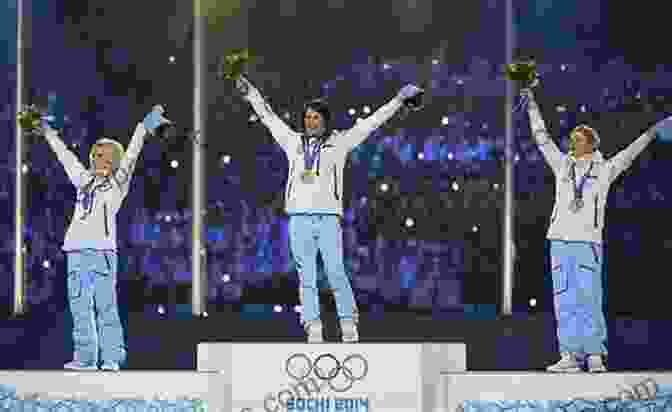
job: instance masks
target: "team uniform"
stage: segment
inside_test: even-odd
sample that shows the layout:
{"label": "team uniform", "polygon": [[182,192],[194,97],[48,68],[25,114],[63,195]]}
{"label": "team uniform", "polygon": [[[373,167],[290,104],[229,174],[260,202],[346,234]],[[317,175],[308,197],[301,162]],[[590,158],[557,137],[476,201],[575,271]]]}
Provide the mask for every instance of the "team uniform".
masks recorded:
{"label": "team uniform", "polygon": [[[560,350],[563,354],[606,354],[607,327],[602,307],[602,270],[604,214],[608,192],[611,185],[631,164],[635,157],[639,155],[654,138],[654,134],[647,132],[610,159],[604,159],[599,151],[593,152],[592,157],[575,159],[572,155],[562,153],[549,135],[536,103],[531,101],[528,108],[533,135],[546,161],[555,174],[555,202],[547,235],[550,242],[551,268],[558,339]],[[603,369],[600,364],[591,369]],[[573,371],[579,371],[578,366],[572,366]]]}
{"label": "team uniform", "polygon": [[87,170],[66,146],[54,130],[47,130],[45,137],[77,191],[77,199],[72,220],[66,234],[62,248],[67,257],[67,276],[68,298],[73,318],[74,359],[72,369],[98,369],[99,347],[104,369],[116,370],[125,359],[126,352],[116,299],[117,263],[116,215],[128,193],[136,162],[143,146],[147,130],[143,124],[138,123],[129,145],[116,170],[108,177],[96,176],[92,170]]}
{"label": "team uniform", "polygon": [[[339,319],[357,322],[358,312],[350,283],[344,269],[341,219],[343,215],[342,199],[343,187],[343,172],[348,153],[397,112],[404,102],[396,97],[347,131],[334,131],[325,138],[310,138],[293,130],[275,114],[256,88],[250,87],[245,97],[287,156],[289,164],[289,172],[285,192],[286,213],[290,216],[289,225],[290,248],[295,260],[300,283],[299,295],[302,306],[301,323],[305,325],[320,319],[319,298],[317,283],[317,252],[321,251],[328,281],[333,292]],[[358,337],[352,335],[351,340],[356,341]]]}

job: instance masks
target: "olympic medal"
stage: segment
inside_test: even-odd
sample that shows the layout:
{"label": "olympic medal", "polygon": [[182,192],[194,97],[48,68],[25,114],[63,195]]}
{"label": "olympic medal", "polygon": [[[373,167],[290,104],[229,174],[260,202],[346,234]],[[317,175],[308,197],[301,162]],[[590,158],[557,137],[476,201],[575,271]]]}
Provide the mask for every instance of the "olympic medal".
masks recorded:
{"label": "olympic medal", "polygon": [[301,180],[302,182],[307,184],[311,184],[315,183],[315,179],[316,173],[311,170],[306,170],[301,173]]}

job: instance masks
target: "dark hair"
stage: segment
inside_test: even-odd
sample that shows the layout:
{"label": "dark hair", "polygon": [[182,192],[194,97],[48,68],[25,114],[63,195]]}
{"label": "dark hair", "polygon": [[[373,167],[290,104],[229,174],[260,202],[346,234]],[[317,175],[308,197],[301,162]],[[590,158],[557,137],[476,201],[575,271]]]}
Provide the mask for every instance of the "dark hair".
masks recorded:
{"label": "dark hair", "polygon": [[330,126],[331,116],[330,111],[326,102],[324,99],[318,99],[320,98],[309,101],[305,104],[301,116],[300,120],[302,129],[305,127],[304,122],[306,112],[310,109],[320,114],[322,117],[324,123],[325,131],[330,131]]}

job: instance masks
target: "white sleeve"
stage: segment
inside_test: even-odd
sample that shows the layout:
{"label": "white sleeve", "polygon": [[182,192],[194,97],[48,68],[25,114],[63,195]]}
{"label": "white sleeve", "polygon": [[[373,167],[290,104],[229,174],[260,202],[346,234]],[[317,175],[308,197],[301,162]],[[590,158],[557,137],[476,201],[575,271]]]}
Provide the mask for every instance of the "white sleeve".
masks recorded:
{"label": "white sleeve", "polygon": [[258,90],[251,85],[248,93],[244,98],[249,102],[262,123],[268,128],[271,134],[276,141],[283,149],[288,154],[290,150],[290,141],[296,134],[272,109]]}
{"label": "white sleeve", "polygon": [[346,151],[350,151],[351,150],[363,142],[369,135],[392,117],[401,107],[403,103],[399,98],[396,97],[381,107],[369,117],[358,122],[350,129],[342,133],[344,134],[339,139],[339,143],[343,144]]}
{"label": "white sleeve", "polygon": [[142,122],[137,124],[137,125],[128,147],[120,162],[119,168],[116,171],[114,177],[124,191],[127,192],[136,164],[137,160],[144,145],[144,141],[147,134],[147,131]]}
{"label": "white sleeve", "polygon": [[80,188],[90,182],[94,177],[92,173],[84,167],[77,157],[66,146],[59,136],[57,131],[49,129],[45,133],[45,137],[48,143],[60,162],[63,166],[70,180],[76,188]]}
{"label": "white sleeve", "polygon": [[543,157],[556,175],[560,172],[565,155],[561,152],[547,131],[546,126],[538,106],[536,102],[532,100],[528,104],[528,111],[533,138],[542,153]]}
{"label": "white sleeve", "polygon": [[627,147],[608,160],[609,170],[609,181],[612,182],[631,165],[633,161],[653,140],[656,133],[650,130],[643,134]]}

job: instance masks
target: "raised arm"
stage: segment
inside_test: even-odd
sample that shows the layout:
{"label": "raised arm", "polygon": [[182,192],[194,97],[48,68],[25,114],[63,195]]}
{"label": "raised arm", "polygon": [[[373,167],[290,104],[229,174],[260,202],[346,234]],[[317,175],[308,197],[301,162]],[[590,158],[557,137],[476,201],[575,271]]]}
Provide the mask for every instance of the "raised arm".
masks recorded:
{"label": "raised arm", "polygon": [[137,124],[137,125],[128,147],[120,161],[119,167],[115,172],[114,177],[123,190],[127,191],[140,153],[143,147],[148,131],[142,122]]}
{"label": "raised arm", "polygon": [[565,155],[560,151],[558,147],[552,139],[548,132],[539,107],[534,98],[534,95],[531,89],[526,89],[521,93],[529,99],[527,106],[531,129],[533,138],[535,141],[546,161],[556,175],[561,169],[563,160]]}
{"label": "raised arm", "polygon": [[396,96],[367,118],[359,121],[350,129],[344,132],[338,143],[343,145],[345,151],[349,151],[364,141],[369,135],[392,117],[400,109],[403,104],[403,100],[398,96]]}
{"label": "raised arm", "polygon": [[627,147],[619,152],[608,161],[610,182],[612,182],[631,165],[633,161],[648,145],[655,137],[655,126],[650,128]]}
{"label": "raised arm", "polygon": [[56,155],[59,161],[63,166],[70,180],[76,188],[80,188],[90,182],[94,177],[92,173],[84,167],[75,154],[69,150],[59,136],[57,131],[46,126],[45,131],[45,138],[49,145]]}
{"label": "raised arm", "polygon": [[286,152],[290,151],[289,143],[296,133],[276,114],[265,100],[258,89],[248,80],[241,76],[236,83],[238,88],[243,95],[243,98],[249,102],[262,123],[268,128],[271,134],[276,141]]}

